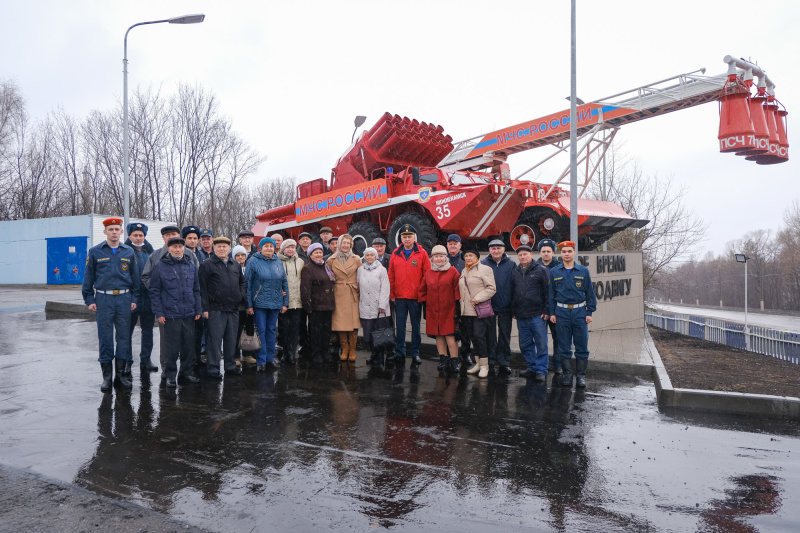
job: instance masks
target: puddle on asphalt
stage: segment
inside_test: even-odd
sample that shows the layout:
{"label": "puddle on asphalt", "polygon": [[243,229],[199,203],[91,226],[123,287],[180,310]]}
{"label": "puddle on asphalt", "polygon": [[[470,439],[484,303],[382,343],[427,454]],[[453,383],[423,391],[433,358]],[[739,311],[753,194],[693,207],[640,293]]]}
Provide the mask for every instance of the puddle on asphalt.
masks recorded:
{"label": "puddle on asphalt", "polygon": [[0,316],[0,398],[1,406],[0,460],[75,483],[102,494],[141,504],[207,529],[223,531],[326,530],[385,528],[401,531],[592,531],[799,530],[800,478],[797,425],[733,417],[668,415],[658,411],[652,384],[636,380],[591,380],[587,392],[538,385],[519,378],[487,380],[438,378],[433,361],[425,361],[419,370],[370,374],[361,352],[357,363],[337,371],[296,369],[182,387],[174,393],[163,388],[158,377],[141,377],[136,366],[133,392],[100,394],[94,324],[77,320],[54,323],[28,313]]}

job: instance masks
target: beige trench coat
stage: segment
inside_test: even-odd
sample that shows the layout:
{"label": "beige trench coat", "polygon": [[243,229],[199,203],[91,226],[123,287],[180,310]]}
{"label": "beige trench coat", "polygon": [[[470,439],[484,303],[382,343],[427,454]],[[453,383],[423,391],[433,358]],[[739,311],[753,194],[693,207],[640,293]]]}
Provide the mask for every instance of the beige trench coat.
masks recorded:
{"label": "beige trench coat", "polygon": [[461,312],[462,316],[476,316],[477,314],[471,302],[472,297],[479,303],[491,299],[496,292],[496,288],[493,269],[488,266],[481,263],[478,263],[469,269],[464,268],[459,281]]}
{"label": "beige trench coat", "polygon": [[335,307],[332,318],[332,331],[350,331],[359,329],[361,325],[359,315],[359,290],[357,282],[357,270],[362,264],[361,258],[356,255],[351,256],[343,266],[334,254],[328,259],[327,263],[335,275],[334,293],[335,297]]}

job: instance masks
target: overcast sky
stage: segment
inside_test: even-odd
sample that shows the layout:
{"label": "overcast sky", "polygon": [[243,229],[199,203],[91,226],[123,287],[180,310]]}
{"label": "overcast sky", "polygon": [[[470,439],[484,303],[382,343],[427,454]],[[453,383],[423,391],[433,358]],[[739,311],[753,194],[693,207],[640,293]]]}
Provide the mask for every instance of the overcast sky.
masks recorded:
{"label": "overcast sky", "polygon": [[[267,158],[256,179],[295,175],[300,181],[328,176],[336,160],[349,145],[354,115],[365,114],[369,128],[385,110],[440,125],[457,141],[568,108],[570,80],[569,0],[485,2],[438,0],[392,2],[339,0],[280,2],[239,0],[234,2],[140,0],[133,2],[31,0],[4,3],[0,22],[0,78],[12,78],[20,87],[32,117],[41,118],[58,105],[81,119],[92,109],[109,109],[121,102],[124,30],[134,23],[192,13],[206,13],[204,24],[184,26],[162,24],[135,28],[128,37],[129,87],[153,85],[170,94],[178,82],[197,83],[216,94],[238,133]],[[578,0],[578,95],[587,102],[705,66],[709,75],[725,72],[724,55],[750,58],[766,69],[777,86],[776,94],[789,111],[790,144],[798,99],[800,2],[785,1],[756,4],[744,1],[710,2],[678,0],[663,2]],[[700,250],[722,251],[726,242],[756,228],[779,228],[785,208],[799,197],[797,147],[793,159],[781,165],[759,166],[718,150],[718,107],[714,103],[624,126],[617,137],[625,153],[638,159],[645,175],[671,176],[689,188],[689,203],[709,223],[709,235]],[[540,150],[510,158],[512,176],[530,166]],[[554,176],[542,173],[536,181],[553,182]]]}

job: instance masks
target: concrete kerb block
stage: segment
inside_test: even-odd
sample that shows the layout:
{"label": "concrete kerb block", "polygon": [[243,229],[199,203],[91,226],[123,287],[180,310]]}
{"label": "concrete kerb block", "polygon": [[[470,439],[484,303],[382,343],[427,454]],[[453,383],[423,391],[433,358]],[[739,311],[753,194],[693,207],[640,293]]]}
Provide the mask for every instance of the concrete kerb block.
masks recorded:
{"label": "concrete kerb block", "polygon": [[94,312],[88,309],[86,305],[77,303],[53,301],[46,301],[45,306],[45,311],[47,318],[77,318],[88,319],[94,321],[96,317]]}
{"label": "concrete kerb block", "polygon": [[645,329],[647,345],[654,362],[653,371],[653,379],[655,384],[659,406],[680,409],[718,413],[757,416],[774,419],[800,420],[800,398],[790,397],[693,389],[674,388],[650,335]]}

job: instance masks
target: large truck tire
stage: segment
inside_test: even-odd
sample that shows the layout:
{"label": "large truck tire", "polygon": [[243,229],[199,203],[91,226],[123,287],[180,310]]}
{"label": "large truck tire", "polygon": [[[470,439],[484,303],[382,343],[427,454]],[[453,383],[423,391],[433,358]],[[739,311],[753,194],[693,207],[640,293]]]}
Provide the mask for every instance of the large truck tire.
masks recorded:
{"label": "large truck tire", "polygon": [[436,245],[436,231],[434,225],[430,219],[424,215],[412,212],[399,215],[391,224],[387,241],[387,251],[391,252],[401,244],[400,232],[405,224],[408,224],[415,229],[417,236],[417,242],[430,254],[432,247]]}
{"label": "large truck tire", "polygon": [[362,257],[365,249],[371,246],[373,239],[383,236],[378,226],[372,222],[361,221],[351,225],[348,230],[348,234],[352,236],[354,241],[353,249],[354,253]]}

